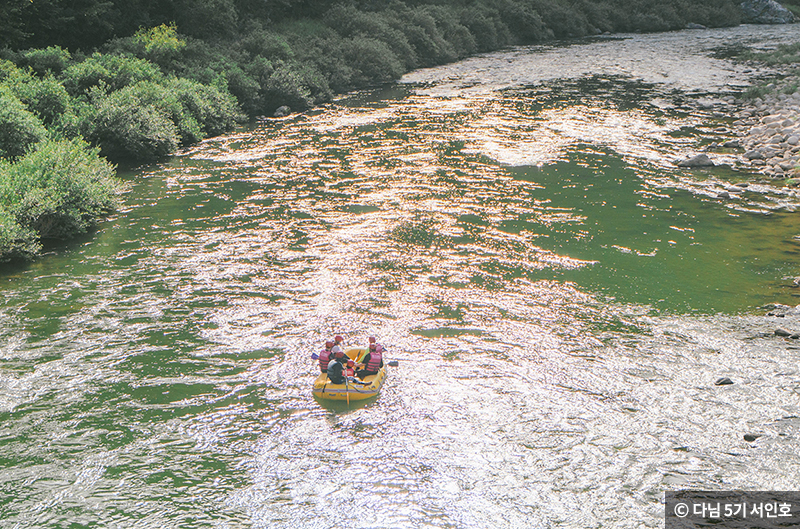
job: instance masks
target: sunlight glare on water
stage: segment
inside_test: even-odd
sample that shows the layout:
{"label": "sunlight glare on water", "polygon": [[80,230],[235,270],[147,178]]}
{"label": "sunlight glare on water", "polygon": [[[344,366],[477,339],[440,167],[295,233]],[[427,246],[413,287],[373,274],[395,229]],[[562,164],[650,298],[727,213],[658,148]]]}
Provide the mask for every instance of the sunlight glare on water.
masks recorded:
{"label": "sunlight glare on water", "polygon": [[[409,75],[404,86],[350,96],[325,107],[207,141],[162,165],[131,174],[125,211],[91,236],[0,277],[0,414],[0,524],[10,527],[423,528],[663,527],[663,492],[674,488],[795,490],[800,470],[796,447],[800,410],[795,341],[774,336],[776,325],[800,332],[796,301],[796,196],[775,182],[756,182],[737,200],[723,201],[716,193],[728,180],[747,177],[723,168],[691,174],[671,165],[719,125],[710,113],[687,113],[663,73],[674,72],[672,56],[703,56],[711,42],[781,38],[780,29],[751,27],[515,49]],[[371,334],[387,345],[389,359],[398,360],[377,400],[326,405],[310,395],[317,367],[308,357],[337,332],[351,345],[363,345]],[[627,75],[588,68],[580,50],[601,53],[600,66],[617,52]],[[652,76],[623,65],[654,48],[666,62],[650,64]],[[688,64],[685,88],[709,85],[699,61]],[[713,67],[734,72],[711,90],[728,90],[738,67],[713,60]],[[782,317],[768,316],[764,305],[777,302]],[[730,377],[734,385],[714,386],[719,377]]]}

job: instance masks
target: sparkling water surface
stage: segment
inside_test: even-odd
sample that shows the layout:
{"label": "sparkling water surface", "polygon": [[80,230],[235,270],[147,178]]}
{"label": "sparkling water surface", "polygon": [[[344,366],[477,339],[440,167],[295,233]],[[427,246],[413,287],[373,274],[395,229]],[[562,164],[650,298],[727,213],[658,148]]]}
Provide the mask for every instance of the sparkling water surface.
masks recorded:
{"label": "sparkling water surface", "polygon": [[[507,50],[409,74],[395,87],[352,95],[309,113],[276,119],[204,143],[158,166],[123,175],[130,186],[123,212],[89,235],[27,266],[5,269],[0,278],[0,527],[212,528],[538,528],[662,527],[665,490],[798,490],[800,409],[797,341],[774,336],[776,326],[800,332],[798,315],[768,316],[767,304],[797,305],[798,197],[788,188],[732,170],[735,153],[715,153],[719,167],[701,171],[678,170],[672,163],[732,134],[722,99],[745,87],[749,73],[713,52],[739,44],[768,47],[797,37],[796,27],[746,27],[615,37]],[[397,362],[378,398],[359,405],[325,405],[310,396],[316,369],[309,355],[336,332],[356,346],[375,334]],[[718,192],[742,180],[754,182],[731,200]],[[714,385],[723,376],[735,384]]]}

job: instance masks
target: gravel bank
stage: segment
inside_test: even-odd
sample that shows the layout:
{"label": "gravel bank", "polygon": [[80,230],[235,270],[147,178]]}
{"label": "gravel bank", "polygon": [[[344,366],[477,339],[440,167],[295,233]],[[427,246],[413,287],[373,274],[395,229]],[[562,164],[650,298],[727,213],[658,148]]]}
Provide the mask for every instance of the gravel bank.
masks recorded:
{"label": "gravel bank", "polygon": [[726,146],[737,146],[744,150],[740,157],[741,169],[748,169],[776,178],[791,178],[800,176],[800,91],[790,95],[783,93],[775,93],[750,101],[744,102],[742,107],[734,114],[738,119],[733,124],[740,138],[737,145],[730,141]]}

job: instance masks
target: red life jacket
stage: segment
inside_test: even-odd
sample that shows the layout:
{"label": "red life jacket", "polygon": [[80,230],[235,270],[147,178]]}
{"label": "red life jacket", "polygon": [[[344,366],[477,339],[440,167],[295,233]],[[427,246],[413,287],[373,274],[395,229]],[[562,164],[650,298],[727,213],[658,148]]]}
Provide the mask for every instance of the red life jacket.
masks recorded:
{"label": "red life jacket", "polygon": [[328,365],[331,359],[331,351],[327,349],[323,349],[319,355],[319,362],[320,368],[322,373],[327,373]]}
{"label": "red life jacket", "polygon": [[380,368],[382,364],[382,353],[377,351],[370,351],[370,357],[364,369],[369,372],[373,372],[377,373]]}

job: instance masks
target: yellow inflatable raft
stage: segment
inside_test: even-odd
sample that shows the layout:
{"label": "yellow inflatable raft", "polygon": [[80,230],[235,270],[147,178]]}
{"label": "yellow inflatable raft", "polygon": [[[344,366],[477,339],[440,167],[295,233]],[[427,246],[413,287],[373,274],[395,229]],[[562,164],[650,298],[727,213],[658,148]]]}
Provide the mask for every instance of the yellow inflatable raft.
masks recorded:
{"label": "yellow inflatable raft", "polygon": [[[385,366],[380,369],[376,375],[370,375],[361,380],[356,377],[351,381],[344,384],[333,384],[325,373],[321,373],[314,383],[312,392],[315,397],[327,400],[346,401],[344,400],[355,401],[368,399],[378,395],[387,375]],[[345,354],[356,362],[360,362],[367,352],[367,348],[352,348],[345,350]]]}

